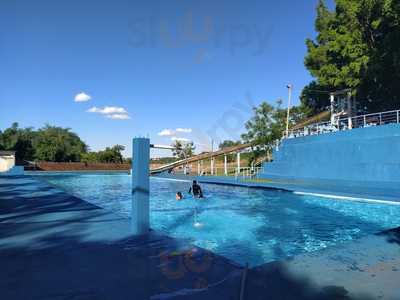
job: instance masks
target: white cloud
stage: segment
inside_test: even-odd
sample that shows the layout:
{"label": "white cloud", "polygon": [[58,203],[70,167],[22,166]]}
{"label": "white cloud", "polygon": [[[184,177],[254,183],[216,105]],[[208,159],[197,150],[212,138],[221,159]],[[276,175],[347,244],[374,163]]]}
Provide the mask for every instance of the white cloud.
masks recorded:
{"label": "white cloud", "polygon": [[175,130],[171,129],[164,129],[157,134],[160,136],[173,136],[177,133],[191,133],[192,131],[192,129],[190,128],[176,128]]}
{"label": "white cloud", "polygon": [[190,128],[178,128],[177,127],[176,132],[187,133],[191,133],[192,131],[192,129]]}
{"label": "white cloud", "polygon": [[121,120],[125,120],[130,119],[130,116],[126,114],[109,114],[105,116],[107,117],[105,118],[114,119]]}
{"label": "white cloud", "polygon": [[169,129],[164,129],[157,134],[160,136],[171,136],[175,134],[175,132],[173,130]]}
{"label": "white cloud", "polygon": [[100,111],[100,108],[95,107],[91,107],[91,108],[87,110],[87,112],[94,113],[96,113]]}
{"label": "white cloud", "polygon": [[97,107],[94,106],[87,110],[87,112],[92,113],[96,113],[104,115],[106,118],[118,120],[125,120],[130,119],[130,117],[126,109],[122,107],[110,106],[106,106],[101,108]]}
{"label": "white cloud", "polygon": [[104,108],[93,107],[87,110],[87,112],[105,114],[127,114],[127,112],[125,108],[121,107],[109,106],[102,107]]}
{"label": "white cloud", "polygon": [[191,142],[191,140],[186,138],[178,137],[174,137],[176,136],[170,138],[172,139],[170,140],[174,141],[189,142]]}
{"label": "white cloud", "polygon": [[74,101],[77,102],[86,102],[90,100],[91,100],[91,96],[83,92],[79,93],[75,96]]}

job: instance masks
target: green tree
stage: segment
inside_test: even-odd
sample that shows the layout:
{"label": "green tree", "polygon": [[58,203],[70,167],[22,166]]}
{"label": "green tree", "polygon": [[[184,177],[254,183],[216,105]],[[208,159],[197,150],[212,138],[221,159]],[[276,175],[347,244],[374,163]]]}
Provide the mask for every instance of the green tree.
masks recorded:
{"label": "green tree", "polygon": [[115,155],[115,161],[118,163],[123,163],[124,161],[124,159],[122,153],[125,149],[126,148],[122,145],[117,144],[111,148]]}
{"label": "green tree", "polygon": [[242,135],[242,139],[247,143],[252,143],[256,147],[260,149],[267,149],[271,147],[276,141],[280,139],[285,128],[284,116],[284,110],[280,109],[280,103],[276,106],[270,104],[266,102],[262,102],[258,107],[253,108],[254,115],[245,125],[247,132]]}
{"label": "green tree", "polygon": [[47,125],[46,126],[38,130],[34,145],[35,147],[35,158],[41,161],[64,162],[79,162],[82,154],[87,152],[87,145],[81,140],[77,134],[71,132],[69,128],[64,128]]}
{"label": "green tree", "polygon": [[330,97],[329,95],[333,90],[325,86],[320,85],[316,81],[312,81],[311,83],[304,87],[300,96],[301,104],[307,110],[306,114],[310,117],[323,111],[330,110]]}
{"label": "green tree", "polygon": [[370,111],[383,110],[397,108],[400,103],[400,88],[398,84],[400,77],[400,25],[399,21],[400,11],[400,3],[396,0],[337,0],[335,10],[331,12],[321,0],[317,7],[317,17],[315,23],[315,27],[318,34],[315,40],[310,39],[306,41],[308,52],[305,58],[305,65],[315,80],[303,90],[301,99],[304,104],[311,106],[317,112],[323,110],[329,102],[328,94],[323,101],[324,95],[314,90],[332,91],[350,88],[362,107]]}
{"label": "green tree", "polygon": [[11,127],[0,132],[0,150],[8,150],[16,151],[16,157],[18,161],[29,160],[34,160],[58,162],[96,162],[123,163],[124,159],[122,153],[126,148],[121,145],[116,145],[112,147],[107,147],[105,150],[96,152],[88,152],[88,147],[80,138],[77,134],[71,132],[69,128],[65,128],[47,125],[35,132],[32,128],[19,128],[18,123],[13,123]]}
{"label": "green tree", "polygon": [[219,149],[223,149],[239,145],[242,143],[239,141],[225,140],[219,144]]}
{"label": "green tree", "polygon": [[400,6],[400,2],[396,0],[368,0],[361,7],[358,16],[359,21],[363,34],[363,38],[368,46],[370,58],[369,66],[359,88],[359,98],[364,99],[363,104],[371,111],[377,111],[393,109],[399,109],[400,105]]}
{"label": "green tree", "polygon": [[1,136],[1,140],[0,144],[2,144],[2,147],[7,150],[14,150],[14,147],[17,142],[18,139],[19,125],[17,122],[14,122],[11,126],[10,128],[5,129]]}
{"label": "green tree", "polygon": [[16,160],[20,162],[23,161],[30,161],[34,160],[35,150],[33,146],[33,143],[36,137],[36,133],[34,132],[32,128],[26,128],[19,131],[18,139],[14,147],[14,149],[16,152]]}
{"label": "green tree", "polygon": [[181,159],[189,158],[189,157],[193,156],[195,148],[194,143],[192,142],[185,143],[179,140],[177,140],[172,144],[173,150],[173,155]]}
{"label": "green tree", "polygon": [[89,163],[93,163],[100,162],[99,159],[98,153],[96,152],[89,152],[85,153],[82,153],[81,156],[81,162]]}
{"label": "green tree", "polygon": [[19,163],[25,160],[33,160],[34,154],[33,141],[35,138],[35,132],[30,128],[19,128],[19,123],[13,123],[11,127],[4,130],[0,135],[0,150],[7,150],[16,152],[16,159]]}
{"label": "green tree", "polygon": [[181,158],[181,156],[183,156],[182,158],[185,158],[185,155],[183,153],[183,143],[181,141],[177,140],[171,145],[173,148],[172,153],[173,151],[173,156],[176,157]]}
{"label": "green tree", "polygon": [[252,153],[249,159],[249,164],[256,161],[260,157],[269,154],[273,146],[282,136],[283,131],[285,127],[284,118],[284,111],[280,108],[281,102],[277,102],[277,107],[266,102],[262,102],[258,107],[253,108],[254,112],[254,115],[245,125],[247,132],[241,136],[245,143],[252,143]]}
{"label": "green tree", "polygon": [[122,153],[125,149],[125,147],[121,145],[116,145],[112,147],[107,147],[105,148],[107,149],[96,152],[90,152],[82,154],[81,161],[88,163],[123,163],[124,159]]}
{"label": "green tree", "polygon": [[[241,144],[241,141],[224,140],[224,141],[219,144],[219,149],[222,149],[220,150],[227,148],[239,145]],[[236,159],[234,154],[228,154],[227,157],[227,162],[230,162],[228,163],[235,161],[235,159]]]}
{"label": "green tree", "polygon": [[[274,106],[266,102],[261,103],[258,107],[253,108],[254,111],[254,115],[245,125],[247,132],[241,136],[245,143],[251,143],[253,146],[252,152],[249,158],[249,163],[256,161],[259,157],[271,154],[272,149],[282,137],[286,128],[287,116],[287,109],[282,108],[282,101],[278,100]],[[289,121],[289,128],[301,121],[306,117],[309,111],[306,107],[302,106],[291,107],[291,111]]]}
{"label": "green tree", "polygon": [[337,1],[336,13],[328,11],[322,0],[321,0],[318,6],[317,11],[316,30],[319,32],[316,41],[307,40],[307,45],[309,53],[305,60],[305,64],[313,76],[317,77],[319,82],[323,86],[332,87],[336,89],[349,88],[355,89],[359,86],[362,76],[366,69],[369,61],[368,48],[363,39],[363,36],[357,20],[357,14],[362,1],[364,0],[353,0]]}

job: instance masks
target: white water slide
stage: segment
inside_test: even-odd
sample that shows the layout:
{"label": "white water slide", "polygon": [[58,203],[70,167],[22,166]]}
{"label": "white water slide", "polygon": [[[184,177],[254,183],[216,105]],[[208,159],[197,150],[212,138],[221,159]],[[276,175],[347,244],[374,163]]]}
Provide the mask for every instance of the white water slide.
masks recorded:
{"label": "white water slide", "polygon": [[[200,154],[189,158],[184,159],[159,167],[150,170],[150,174],[155,174],[170,170],[177,167],[182,166],[187,164],[222,155],[228,154],[233,152],[237,152],[244,149],[251,147],[251,143],[246,143],[248,144],[243,144],[235,146],[225,148],[217,151]],[[151,145],[152,148],[165,149],[172,149],[172,147],[167,146]]]}

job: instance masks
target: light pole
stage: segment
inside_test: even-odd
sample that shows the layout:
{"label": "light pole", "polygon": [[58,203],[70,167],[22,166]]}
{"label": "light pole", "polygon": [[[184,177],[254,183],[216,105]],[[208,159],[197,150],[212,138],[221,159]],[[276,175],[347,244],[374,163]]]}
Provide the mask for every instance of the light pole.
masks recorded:
{"label": "light pole", "polygon": [[288,91],[288,103],[287,112],[286,129],[286,137],[288,137],[289,133],[289,122],[290,114],[291,98],[292,90],[293,86],[290,84],[287,85]]}

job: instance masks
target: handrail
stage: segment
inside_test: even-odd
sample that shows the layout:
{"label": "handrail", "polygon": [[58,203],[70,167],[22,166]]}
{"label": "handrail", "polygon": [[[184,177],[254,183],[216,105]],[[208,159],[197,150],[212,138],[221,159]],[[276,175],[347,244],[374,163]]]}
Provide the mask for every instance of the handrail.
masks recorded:
{"label": "handrail", "polygon": [[235,172],[235,177],[236,179],[241,178],[251,178],[255,177],[261,172],[263,168],[261,167],[243,167],[245,168],[236,169]]}
{"label": "handrail", "polygon": [[263,167],[256,167],[252,166],[254,167],[240,167],[239,169],[236,167],[232,167],[226,168],[227,172],[225,174],[225,169],[224,167],[214,168],[213,173],[208,167],[207,169],[203,169],[200,173],[194,172],[189,172],[185,174],[185,172],[183,171],[178,171],[174,172],[174,174],[187,175],[208,176],[212,176],[225,177],[223,176],[234,177],[235,179],[246,178],[252,178],[258,175],[263,169]]}
{"label": "handrail", "polygon": [[284,135],[285,138],[293,138],[318,134],[322,134],[329,133],[337,131],[350,130],[356,128],[361,128],[366,127],[377,126],[387,124],[400,123],[400,110],[393,110],[389,111],[381,112],[377,113],[373,113],[351,117],[343,117],[338,119],[336,124],[334,125],[329,122],[325,122],[312,124],[304,127],[289,131],[288,136]]}

